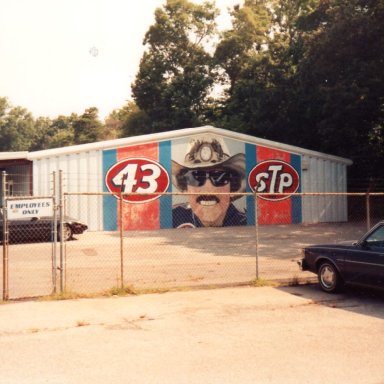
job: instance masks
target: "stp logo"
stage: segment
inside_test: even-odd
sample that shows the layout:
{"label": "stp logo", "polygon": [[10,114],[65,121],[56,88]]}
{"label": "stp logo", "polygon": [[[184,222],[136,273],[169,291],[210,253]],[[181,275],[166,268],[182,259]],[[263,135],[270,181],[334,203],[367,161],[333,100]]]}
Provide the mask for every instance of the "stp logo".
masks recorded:
{"label": "stp logo", "polygon": [[280,160],[266,160],[256,165],[249,174],[248,182],[252,190],[258,193],[264,193],[269,195],[261,195],[260,197],[266,200],[270,200],[275,201],[287,199],[290,195],[272,195],[278,193],[285,193],[292,194],[296,192],[299,187],[299,176],[296,170],[289,164]]}
{"label": "stp logo", "polygon": [[113,165],[108,171],[105,179],[106,185],[109,191],[119,198],[121,193],[138,193],[134,195],[127,195],[123,196],[124,201],[131,203],[145,203],[156,199],[160,197],[157,193],[162,193],[166,191],[169,185],[169,177],[167,172],[160,164],[153,160],[146,158],[127,158]]}

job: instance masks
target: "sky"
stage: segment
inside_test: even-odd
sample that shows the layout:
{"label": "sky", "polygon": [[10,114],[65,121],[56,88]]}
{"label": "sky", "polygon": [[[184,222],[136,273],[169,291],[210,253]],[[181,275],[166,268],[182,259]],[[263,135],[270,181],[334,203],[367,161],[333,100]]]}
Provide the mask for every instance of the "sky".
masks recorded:
{"label": "sky", "polygon": [[[154,22],[155,9],[165,4],[167,0],[0,0],[0,97],[6,97],[11,105],[24,107],[36,117],[42,116],[54,118],[60,115],[81,114],[88,108],[97,107],[102,120],[111,112],[122,107],[131,99],[130,84],[134,81],[144,49],[142,43],[145,33]],[[242,0],[216,0],[216,6],[220,9],[222,14],[218,20],[221,30],[231,26],[227,10]],[[196,4],[204,0],[194,0]]]}

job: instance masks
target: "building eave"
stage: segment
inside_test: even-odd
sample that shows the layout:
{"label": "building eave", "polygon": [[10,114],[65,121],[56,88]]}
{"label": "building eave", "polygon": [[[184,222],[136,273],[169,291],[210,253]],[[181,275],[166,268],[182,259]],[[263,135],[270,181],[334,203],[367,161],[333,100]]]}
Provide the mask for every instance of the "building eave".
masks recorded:
{"label": "building eave", "polygon": [[202,126],[200,127],[188,128],[158,133],[148,134],[99,142],[71,146],[44,150],[26,153],[29,160],[37,160],[49,157],[55,157],[63,155],[68,155],[83,152],[88,152],[92,151],[105,150],[127,146],[145,144],[151,142],[158,142],[178,139],[205,133],[210,133],[223,136],[225,138],[241,141],[252,144],[264,146],[298,154],[304,156],[320,158],[325,160],[329,160],[349,165],[353,163],[350,159],[340,157],[306,149],[286,144],[260,138],[211,126]]}
{"label": "building eave", "polygon": [[29,152],[25,151],[21,152],[0,152],[0,161],[9,160],[14,160],[18,159],[23,160],[27,160],[28,158]]}

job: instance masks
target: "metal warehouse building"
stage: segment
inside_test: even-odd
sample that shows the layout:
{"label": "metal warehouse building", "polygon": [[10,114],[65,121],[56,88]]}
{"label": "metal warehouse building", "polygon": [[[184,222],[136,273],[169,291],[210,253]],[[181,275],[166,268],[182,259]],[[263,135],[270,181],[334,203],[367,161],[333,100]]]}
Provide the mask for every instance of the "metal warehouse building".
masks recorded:
{"label": "metal warehouse building", "polygon": [[[299,192],[318,192],[341,193],[347,190],[347,166],[353,164],[350,160],[209,126],[173,131],[33,152],[3,153],[0,157],[1,168],[9,174],[8,180],[13,186],[9,193],[20,195],[48,196],[52,194],[52,174],[61,172],[63,176],[63,190],[69,193],[67,209],[68,214],[86,222],[91,230],[117,230],[119,211],[123,205],[125,229],[153,229],[195,226],[204,226],[204,220],[213,225],[255,225],[254,197],[249,193],[244,197],[245,192],[256,192],[261,194],[258,210],[258,223],[265,224],[339,222],[347,220],[347,197],[334,199],[326,196],[303,197]],[[201,205],[196,209],[218,211],[219,200],[223,209],[232,209],[231,213],[211,218],[210,214],[203,217],[193,212],[194,203]],[[215,201],[208,196],[215,190],[232,193],[230,200],[224,201],[219,193]],[[200,200],[188,201],[187,194],[194,192],[205,187],[207,192],[201,192]],[[140,192],[140,196],[130,195],[124,196],[123,204],[118,204],[121,193]],[[164,192],[168,194],[160,198],[158,194]],[[18,183],[21,179],[32,183]],[[236,217],[236,221],[231,222],[230,217]],[[179,192],[173,195],[169,192]]]}

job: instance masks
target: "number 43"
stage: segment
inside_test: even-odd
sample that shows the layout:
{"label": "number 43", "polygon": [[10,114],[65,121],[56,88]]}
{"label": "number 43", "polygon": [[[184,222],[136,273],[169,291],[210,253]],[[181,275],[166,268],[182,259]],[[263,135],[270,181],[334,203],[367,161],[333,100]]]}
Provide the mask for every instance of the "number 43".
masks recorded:
{"label": "number 43", "polygon": [[116,186],[120,186],[121,192],[126,193],[131,193],[135,192],[140,193],[153,193],[157,191],[158,186],[157,179],[160,175],[161,171],[157,165],[153,164],[144,164],[139,167],[138,164],[131,163],[126,165],[123,169],[119,171],[117,175],[113,177],[112,181]]}

